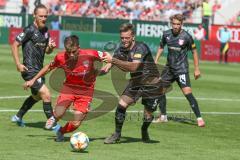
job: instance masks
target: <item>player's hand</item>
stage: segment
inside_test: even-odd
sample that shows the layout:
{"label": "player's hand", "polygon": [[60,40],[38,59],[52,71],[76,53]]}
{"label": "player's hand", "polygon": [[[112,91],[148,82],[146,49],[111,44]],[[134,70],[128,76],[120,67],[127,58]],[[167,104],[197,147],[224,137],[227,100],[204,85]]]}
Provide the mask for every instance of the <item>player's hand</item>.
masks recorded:
{"label": "player's hand", "polygon": [[109,63],[107,64],[100,69],[99,75],[103,75],[107,74],[110,70],[112,65],[113,64]]}
{"label": "player's hand", "polygon": [[201,74],[199,69],[195,69],[194,73],[194,77],[196,81],[199,77],[200,79]]}
{"label": "player's hand", "polygon": [[56,46],[56,44],[53,39],[50,38],[49,41],[48,45],[49,49],[54,49]]}
{"label": "player's hand", "polygon": [[28,71],[28,68],[22,64],[18,64],[17,66],[17,70],[20,72],[23,72]]}
{"label": "player's hand", "polygon": [[32,80],[28,80],[30,81],[26,81],[23,85],[24,90],[26,90],[31,87],[34,83],[34,81]]}
{"label": "player's hand", "polygon": [[105,52],[105,54],[101,59],[103,62],[110,63],[112,62],[112,55],[107,52]]}

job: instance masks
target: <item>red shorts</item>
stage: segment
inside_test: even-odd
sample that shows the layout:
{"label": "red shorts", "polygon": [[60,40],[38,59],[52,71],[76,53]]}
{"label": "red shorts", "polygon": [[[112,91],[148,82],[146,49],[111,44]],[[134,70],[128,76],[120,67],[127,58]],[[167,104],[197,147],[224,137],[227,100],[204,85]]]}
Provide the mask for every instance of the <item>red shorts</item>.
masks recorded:
{"label": "red shorts", "polygon": [[[69,108],[71,105],[72,103],[74,110],[79,111],[83,113],[87,113],[90,109],[90,104],[92,100],[92,96],[80,94],[80,95],[75,93],[75,88],[71,94],[71,92],[69,89],[67,93],[62,91],[58,97],[56,107],[61,106],[65,106],[63,107]],[[65,87],[65,89],[64,91],[67,89]]]}

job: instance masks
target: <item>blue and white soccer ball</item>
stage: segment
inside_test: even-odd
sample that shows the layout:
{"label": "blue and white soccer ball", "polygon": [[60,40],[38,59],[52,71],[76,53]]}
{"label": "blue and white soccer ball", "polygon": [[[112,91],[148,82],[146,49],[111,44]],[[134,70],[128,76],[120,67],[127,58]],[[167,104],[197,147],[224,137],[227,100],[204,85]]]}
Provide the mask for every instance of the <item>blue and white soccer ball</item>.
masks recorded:
{"label": "blue and white soccer ball", "polygon": [[78,133],[74,133],[71,137],[70,140],[70,144],[73,150],[76,151],[83,151],[88,147],[89,143],[89,139],[87,135],[85,133],[81,132],[76,132]]}

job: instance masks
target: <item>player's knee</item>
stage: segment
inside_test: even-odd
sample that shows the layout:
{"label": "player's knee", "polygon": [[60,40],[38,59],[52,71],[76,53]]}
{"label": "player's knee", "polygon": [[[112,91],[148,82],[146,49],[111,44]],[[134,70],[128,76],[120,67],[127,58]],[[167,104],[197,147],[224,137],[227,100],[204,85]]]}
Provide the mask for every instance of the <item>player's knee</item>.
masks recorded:
{"label": "player's knee", "polygon": [[38,95],[31,95],[33,99],[37,101],[41,100],[41,97]]}
{"label": "player's knee", "polygon": [[119,100],[119,105],[123,108],[127,108],[129,104],[127,103],[122,99]]}
{"label": "player's knee", "polygon": [[192,89],[189,87],[184,87],[186,88],[182,88],[182,91],[184,95],[191,94],[192,93]]}

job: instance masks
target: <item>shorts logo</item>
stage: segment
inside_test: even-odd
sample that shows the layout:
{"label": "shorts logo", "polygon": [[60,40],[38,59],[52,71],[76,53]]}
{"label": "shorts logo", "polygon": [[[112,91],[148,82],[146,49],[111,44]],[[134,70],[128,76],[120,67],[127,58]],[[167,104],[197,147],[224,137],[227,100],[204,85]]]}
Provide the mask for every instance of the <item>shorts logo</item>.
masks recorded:
{"label": "shorts logo", "polygon": [[179,79],[180,83],[184,84],[185,86],[186,84],[186,78],[185,74],[181,74],[183,75],[179,75]]}
{"label": "shorts logo", "polygon": [[181,45],[185,44],[184,43],[184,40],[180,39],[179,40],[178,44]]}
{"label": "shorts logo", "polygon": [[36,82],[41,83],[42,81],[42,79],[40,78],[36,80],[38,81]]}
{"label": "shorts logo", "polygon": [[132,56],[135,58],[141,58],[142,56],[142,54],[138,53],[136,53]]}
{"label": "shorts logo", "polygon": [[46,40],[48,37],[48,33],[46,31],[45,36]]}

